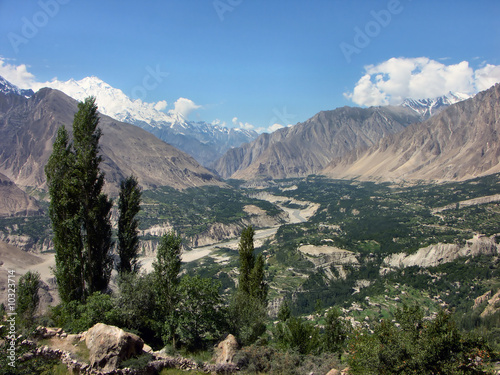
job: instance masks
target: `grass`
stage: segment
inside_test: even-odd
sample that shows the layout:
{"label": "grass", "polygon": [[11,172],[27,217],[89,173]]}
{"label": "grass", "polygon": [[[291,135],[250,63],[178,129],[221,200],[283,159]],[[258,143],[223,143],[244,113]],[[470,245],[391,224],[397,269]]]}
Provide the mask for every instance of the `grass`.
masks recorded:
{"label": "grass", "polygon": [[201,371],[195,370],[188,371],[177,369],[163,369],[160,373],[160,375],[182,375],[186,374],[197,375],[206,375],[206,373]]}

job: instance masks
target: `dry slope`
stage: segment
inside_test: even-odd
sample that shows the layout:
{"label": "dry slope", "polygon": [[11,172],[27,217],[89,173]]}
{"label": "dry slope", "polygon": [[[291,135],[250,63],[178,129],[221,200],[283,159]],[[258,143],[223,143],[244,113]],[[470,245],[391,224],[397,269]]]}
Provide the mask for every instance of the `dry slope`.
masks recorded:
{"label": "dry slope", "polygon": [[[19,186],[43,187],[45,183],[44,167],[52,151],[52,146],[58,127],[64,125],[71,129],[74,114],[77,110],[77,102],[58,90],[44,88],[28,99],[20,96],[0,94],[0,173],[4,174]],[[121,179],[131,174],[135,175],[143,187],[150,187],[168,185],[179,189],[196,186],[223,184],[215,175],[198,164],[193,158],[162,141],[146,131],[133,125],[119,122],[109,117],[101,115],[100,125],[103,133],[101,140],[101,151],[103,158],[102,168],[105,172],[108,187],[116,187]]]}
{"label": "dry slope", "polygon": [[473,98],[454,104],[437,115],[422,123],[411,125],[402,132],[385,138],[369,149],[358,152],[352,152],[331,162],[321,173],[334,178],[351,178],[385,180],[403,179],[448,180],[463,180],[500,172],[500,83],[478,94]]}

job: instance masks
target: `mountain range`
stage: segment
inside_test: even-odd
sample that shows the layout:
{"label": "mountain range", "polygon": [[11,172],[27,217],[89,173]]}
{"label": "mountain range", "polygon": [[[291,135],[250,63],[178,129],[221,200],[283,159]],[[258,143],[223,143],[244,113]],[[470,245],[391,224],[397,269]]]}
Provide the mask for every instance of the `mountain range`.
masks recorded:
{"label": "mountain range", "polygon": [[[58,90],[47,88],[41,89],[28,98],[20,93],[16,87],[8,92],[0,92],[0,172],[20,187],[44,188],[45,184],[44,167],[52,151],[52,146],[58,127],[64,125],[71,131],[73,117],[77,110],[77,101]],[[107,190],[115,191],[121,179],[132,174],[136,176],[143,188],[168,185],[180,189],[194,186],[215,185],[223,185],[219,178],[196,162],[192,157],[159,139],[150,133],[136,126],[118,121],[105,115],[100,115],[100,126],[103,133],[100,144],[103,159],[102,168],[106,175]]]}
{"label": "mountain range", "polygon": [[271,134],[262,134],[252,142],[230,150],[212,166],[222,178],[230,178],[250,180],[256,178],[269,178],[278,179],[296,177],[302,177],[320,172],[334,158],[341,157],[346,153],[354,149],[370,147],[385,136],[402,131],[408,125],[421,120],[421,115],[408,107],[380,107],[362,108],[344,107],[329,111],[322,111],[306,121],[290,127],[280,129]]}
{"label": "mountain range", "polygon": [[496,172],[499,168],[496,153],[499,148],[496,144],[496,130],[498,119],[495,108],[495,88],[490,93],[484,92],[471,99],[467,95],[452,93],[438,98],[417,100],[407,99],[399,106],[361,108],[345,107],[330,111],[322,111],[303,123],[268,134],[262,134],[252,142],[230,150],[211,167],[222,177],[248,180],[257,179],[276,179],[302,177],[312,174],[323,174],[336,178],[352,178],[388,180],[403,179],[453,180],[470,178]]}
{"label": "mountain range", "polygon": [[[467,96],[451,93],[441,98],[416,100],[408,99],[399,106],[360,108],[346,107],[320,112],[308,120],[293,126],[280,129],[271,134],[263,133],[250,142],[237,147],[232,146],[231,136],[241,142],[255,135],[248,132],[220,127],[202,122],[188,122],[179,113],[158,111],[153,105],[129,98],[120,90],[114,88],[94,76],[79,81],[69,80],[62,85],[72,96],[83,98],[90,94],[102,99],[99,109],[113,116],[102,115],[101,124],[103,128],[102,151],[109,186],[115,186],[120,179],[132,173],[137,176],[144,187],[168,185],[178,188],[208,184],[224,184],[214,174],[171,145],[182,143],[184,149],[195,148],[199,154],[205,151],[201,144],[207,146],[216,139],[221,148],[214,152],[212,145],[204,160],[213,160],[215,154],[226,148],[225,154],[217,160],[211,162],[210,167],[222,177],[248,180],[265,178],[278,179],[320,174],[338,178],[392,179],[396,178],[429,179],[461,179],[497,172],[496,141],[495,89],[481,93],[472,99],[463,100]],[[0,85],[0,172],[19,186],[43,187],[45,180],[43,167],[50,153],[57,126],[71,124],[77,101],[58,90],[43,88],[36,93],[18,88],[1,78]],[[160,137],[175,141],[169,145],[154,136],[155,131]],[[116,119],[136,122],[148,131]]]}
{"label": "mountain range", "polygon": [[227,150],[253,140],[258,135],[255,131],[235,128],[229,128],[215,124],[210,124],[203,121],[187,121],[182,114],[172,110],[165,112],[159,109],[161,105],[144,102],[139,99],[133,100],[121,90],[113,87],[96,77],[87,77],[77,81],[73,79],[64,82],[55,80],[45,83],[46,86],[62,91],[71,97],[82,102],[87,96],[95,96],[100,112],[119,121],[136,125],[150,132],[162,140],[191,155],[202,165],[207,166],[223,155]]}
{"label": "mountain range", "polygon": [[336,178],[351,178],[385,180],[403,179],[420,180],[463,180],[500,172],[500,83],[487,90],[479,93],[472,98],[452,105],[422,123],[413,124],[401,132],[382,139],[375,145],[363,151],[352,152],[333,160],[321,173]]}

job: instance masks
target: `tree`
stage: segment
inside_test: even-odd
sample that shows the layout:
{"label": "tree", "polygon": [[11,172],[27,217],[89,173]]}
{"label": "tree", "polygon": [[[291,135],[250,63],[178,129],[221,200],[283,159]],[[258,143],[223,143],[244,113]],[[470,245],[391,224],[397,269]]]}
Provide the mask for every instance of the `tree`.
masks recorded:
{"label": "tree", "polygon": [[180,342],[186,346],[189,350],[206,348],[210,344],[219,339],[223,332],[226,326],[226,314],[223,300],[219,293],[220,283],[207,278],[202,278],[198,276],[191,277],[186,275],[182,277],[179,287],[179,297],[178,310],[179,312],[177,330],[176,331]]}
{"label": "tree", "polygon": [[484,340],[464,335],[459,331],[453,322],[449,313],[440,311],[433,320],[424,320],[421,308],[417,306],[413,307],[405,306],[395,314],[398,324],[385,320],[376,326],[373,333],[366,331],[358,331],[351,337],[349,362],[350,372],[356,374],[483,374],[485,366],[491,352]]}
{"label": "tree", "polygon": [[251,225],[242,231],[239,244],[239,253],[240,265],[239,270],[240,272],[238,282],[238,292],[246,294],[250,294],[251,288],[251,273],[253,269],[255,264],[254,247],[254,231]]}
{"label": "tree", "polygon": [[154,275],[154,288],[156,299],[157,309],[156,307],[157,320],[164,322],[162,329],[163,333],[163,339],[165,343],[172,341],[175,348],[175,330],[176,316],[175,311],[178,300],[178,287],[180,280],[179,275],[181,264],[181,250],[182,238],[173,232],[169,232],[162,237],[158,246],[156,259],[153,263]]}
{"label": "tree", "polygon": [[264,260],[261,253],[256,259],[254,252],[254,229],[250,226],[242,230],[239,246],[240,263],[239,272],[240,270],[238,285],[236,293],[233,298],[230,308],[235,331],[237,332],[240,340],[245,344],[249,344],[255,341],[261,335],[265,332],[265,321],[267,317],[267,297],[268,287],[264,280]]}
{"label": "tree", "polygon": [[139,251],[138,220],[136,217],[140,210],[141,196],[141,191],[137,180],[133,175],[120,182],[120,191],[118,205],[119,212],[118,227],[118,245],[119,263],[117,268],[120,273],[127,272],[131,272],[136,273],[139,269],[140,265],[137,260]]}
{"label": "tree", "polygon": [[79,215],[81,220],[84,257],[84,274],[87,287],[87,294],[91,294],[97,291],[102,291],[107,288],[112,268],[112,259],[109,252],[112,245],[111,237],[112,229],[110,218],[110,213],[112,206],[112,201],[102,191],[104,184],[104,174],[99,168],[102,158],[99,154],[99,141],[102,134],[99,124],[99,117],[94,97],[89,97],[78,104],[78,111],[75,115],[73,125],[74,146],[76,174],[79,182],[78,186],[79,190],[80,206]]}
{"label": "tree", "polygon": [[340,357],[342,349],[347,338],[349,330],[348,326],[340,317],[340,312],[335,308],[331,308],[328,312],[326,318],[326,322],[324,330],[324,340],[323,344],[326,351],[339,353],[339,357]]}
{"label": "tree", "polygon": [[40,273],[28,271],[27,273],[20,277],[18,285],[16,312],[27,327],[33,325],[33,319],[39,304],[39,297],[38,293],[40,285]]}
{"label": "tree", "polygon": [[81,226],[79,214],[80,207],[75,166],[75,155],[69,142],[68,132],[63,125],[58,130],[52,153],[45,168],[50,198],[49,214],[52,224],[56,266],[54,270],[59,294],[63,302],[84,299],[85,286],[83,256],[83,245],[81,235]]}
{"label": "tree", "polygon": [[63,126],[58,131],[52,154],[45,169],[51,201],[49,212],[54,233],[54,246],[56,253],[56,268],[54,272],[59,288],[61,299],[65,302],[76,300],[84,301],[89,294],[107,289],[112,267],[112,259],[109,253],[112,244],[110,214],[112,202],[102,191],[104,183],[104,174],[98,169],[102,159],[99,155],[99,142],[101,135],[99,120],[95,98],[91,97],[78,104],[78,110],[74,117],[73,128],[73,143],[69,142],[68,133]]}

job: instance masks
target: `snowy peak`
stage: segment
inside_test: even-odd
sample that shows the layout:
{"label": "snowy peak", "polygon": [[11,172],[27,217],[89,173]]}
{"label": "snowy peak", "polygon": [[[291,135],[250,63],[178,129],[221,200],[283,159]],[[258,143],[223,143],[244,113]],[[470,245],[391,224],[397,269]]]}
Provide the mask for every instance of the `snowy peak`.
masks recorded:
{"label": "snowy peak", "polygon": [[425,119],[429,118],[439,112],[443,109],[451,105],[470,98],[471,96],[466,94],[450,92],[446,95],[435,98],[421,99],[414,99],[408,98],[404,100],[401,106],[410,108],[421,115]]}
{"label": "snowy peak", "polygon": [[11,94],[20,95],[28,98],[35,94],[34,93],[31,89],[25,90],[27,89],[21,89],[3,78],[4,77],[0,76],[0,92],[6,94]]}
{"label": "snowy peak", "polygon": [[78,80],[71,79],[65,82],[56,80],[46,83],[45,86],[60,90],[77,100],[81,101],[90,96],[96,97],[96,101],[100,112],[106,115],[121,121],[134,123],[143,122],[153,126],[158,122],[165,122],[170,124],[180,120],[183,121],[177,116],[171,116],[154,108],[157,103],[146,103],[139,99],[133,100],[128,97],[122,90],[115,88],[95,76],[91,76]]}
{"label": "snowy peak", "polygon": [[140,99],[132,99],[121,90],[113,87],[95,76],[91,76],[78,80],[71,79],[66,82],[55,80],[43,84],[44,86],[59,90],[78,101],[82,101],[89,96],[94,96],[100,112],[119,121],[129,123],[140,127],[150,132],[166,142],[193,156],[197,161],[206,166],[213,162],[229,149],[250,141],[257,137],[257,132],[224,127],[216,124],[189,121],[180,113],[170,110],[166,112],[167,103],[163,100],[156,103],[150,103],[144,102]]}

